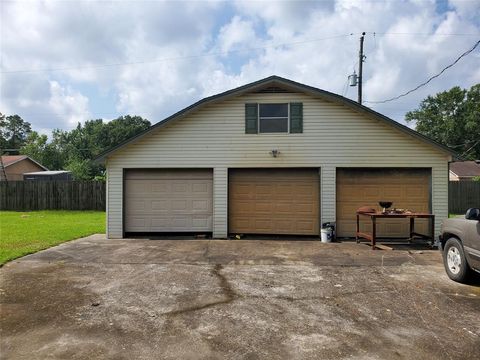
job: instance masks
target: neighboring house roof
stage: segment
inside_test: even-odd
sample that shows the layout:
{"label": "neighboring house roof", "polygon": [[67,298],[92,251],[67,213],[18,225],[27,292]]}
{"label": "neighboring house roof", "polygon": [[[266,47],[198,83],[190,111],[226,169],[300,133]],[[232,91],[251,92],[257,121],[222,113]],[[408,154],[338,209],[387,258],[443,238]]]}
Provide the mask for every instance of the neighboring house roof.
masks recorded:
{"label": "neighboring house roof", "polygon": [[25,173],[22,175],[42,175],[47,176],[56,175],[60,174],[71,173],[70,171],[66,171],[60,170],[62,171],[49,171],[31,172]]}
{"label": "neighboring house roof", "polygon": [[27,159],[31,161],[40,167],[46,170],[48,170],[47,168],[31,158],[25,155],[5,155],[1,157],[4,168],[8,168],[7,167],[24,160]]}
{"label": "neighboring house roof", "polygon": [[6,156],[2,156],[2,161],[4,165],[4,167],[6,167],[15,163],[22,160],[27,158],[27,156],[23,155],[18,155],[12,156],[8,155]]}
{"label": "neighboring house roof", "polygon": [[465,161],[461,162],[454,162],[450,164],[450,171],[454,174],[459,177],[469,177],[480,176],[480,162],[474,161]]}
{"label": "neighboring house roof", "polygon": [[379,113],[354,101],[339,95],[310,86],[277,76],[271,76],[239,87],[222,93],[205,98],[187,107],[159,122],[153,125],[149,128],[101,154],[96,159],[96,161],[103,161],[108,156],[127,145],[141,138],[154,130],[162,127],[171,122],[181,118],[207,105],[222,101],[234,96],[237,96],[267,87],[274,87],[278,86],[319,97],[329,101],[343,105],[357,112],[363,113],[398,129],[405,133],[431,145],[444,152],[458,159],[462,159],[453,150]]}

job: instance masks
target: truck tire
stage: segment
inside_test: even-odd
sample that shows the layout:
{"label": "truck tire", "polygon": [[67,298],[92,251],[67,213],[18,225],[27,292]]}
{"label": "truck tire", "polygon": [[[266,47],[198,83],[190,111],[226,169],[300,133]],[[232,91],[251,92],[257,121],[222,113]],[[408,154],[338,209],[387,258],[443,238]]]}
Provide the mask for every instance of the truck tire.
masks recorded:
{"label": "truck tire", "polygon": [[457,238],[451,237],[446,241],[443,252],[443,260],[445,269],[447,274],[449,278],[457,282],[464,283],[466,282],[470,274],[470,269],[465,256],[462,244]]}

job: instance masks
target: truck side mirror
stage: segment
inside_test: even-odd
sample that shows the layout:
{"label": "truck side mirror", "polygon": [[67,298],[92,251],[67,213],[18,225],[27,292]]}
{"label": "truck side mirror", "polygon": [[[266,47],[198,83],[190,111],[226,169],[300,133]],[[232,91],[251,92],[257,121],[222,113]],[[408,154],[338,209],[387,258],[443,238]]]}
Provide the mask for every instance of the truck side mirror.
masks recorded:
{"label": "truck side mirror", "polygon": [[480,220],[480,209],[478,208],[471,208],[467,210],[465,217],[468,220]]}

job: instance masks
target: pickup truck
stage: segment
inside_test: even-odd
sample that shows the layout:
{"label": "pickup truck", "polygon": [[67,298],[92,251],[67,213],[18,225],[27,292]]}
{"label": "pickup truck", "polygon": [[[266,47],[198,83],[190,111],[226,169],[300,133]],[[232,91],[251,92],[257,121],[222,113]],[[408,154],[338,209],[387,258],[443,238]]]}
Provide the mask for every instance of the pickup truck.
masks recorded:
{"label": "pickup truck", "polygon": [[439,240],[439,248],[442,253],[445,270],[450,279],[459,282],[466,282],[471,274],[474,272],[480,273],[480,208],[472,208],[467,210],[465,217],[450,218],[443,221],[442,224],[441,234]]}

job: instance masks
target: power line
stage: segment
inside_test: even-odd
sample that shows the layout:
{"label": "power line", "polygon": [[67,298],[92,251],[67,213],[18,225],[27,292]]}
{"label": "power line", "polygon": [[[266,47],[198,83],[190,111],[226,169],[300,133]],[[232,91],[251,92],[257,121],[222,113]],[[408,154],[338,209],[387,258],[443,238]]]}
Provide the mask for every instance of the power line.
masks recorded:
{"label": "power line", "polygon": [[462,157],[467,154],[472,150],[479,144],[480,144],[480,140],[477,141],[473,144],[475,145],[473,145],[462,154],[461,157]]}
{"label": "power line", "polygon": [[389,99],[384,100],[380,101],[364,101],[367,103],[377,104],[384,103],[396,100],[409,94],[428,84],[429,82],[438,77],[442,74],[448,69],[452,67],[459,61],[464,57],[474,51],[476,47],[480,44],[480,40],[478,40],[473,47],[462,54],[458,57],[455,61],[444,68],[437,74],[431,77],[427,80],[416,87],[402,94]]}
{"label": "power line", "polygon": [[121,66],[134,65],[180,60],[201,58],[205,57],[227,55],[233,53],[237,53],[254,51],[285,46],[289,46],[321,41],[350,36],[355,34],[350,32],[349,34],[345,34],[309,40],[286,43],[275,44],[258,47],[233,50],[203,54],[192,55],[150,60],[104,64],[77,66],[58,68],[30,69],[5,71],[0,72],[2,74],[28,73],[43,72],[66,71],[70,70],[93,69],[105,68]]}
{"label": "power line", "polygon": [[478,36],[478,33],[427,33],[423,33],[395,32],[384,32],[386,33],[378,32],[366,32],[369,34],[374,34],[384,36],[390,36],[394,35],[395,36],[399,35],[402,36],[402,35],[409,36]]}

